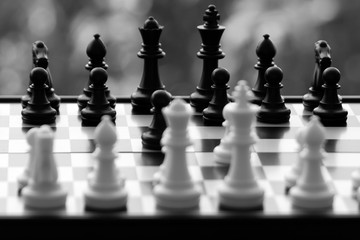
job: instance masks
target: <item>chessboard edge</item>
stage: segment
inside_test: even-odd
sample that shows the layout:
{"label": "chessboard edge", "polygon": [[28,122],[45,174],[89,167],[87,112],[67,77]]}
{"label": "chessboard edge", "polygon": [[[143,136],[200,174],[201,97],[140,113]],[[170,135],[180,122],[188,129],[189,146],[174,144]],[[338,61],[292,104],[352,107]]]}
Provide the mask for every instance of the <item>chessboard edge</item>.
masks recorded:
{"label": "chessboard edge", "polygon": [[[0,95],[0,103],[20,103],[21,101],[21,96],[17,95]],[[360,95],[346,95],[342,96],[342,102],[345,103],[360,103]],[[288,96],[284,95],[286,96],[283,96],[286,103],[301,103],[302,101],[302,96],[296,95]],[[61,102],[68,103],[74,103],[78,100],[77,99],[78,96],[72,95],[60,95]],[[119,103],[130,103],[131,101],[130,97],[128,96],[116,96],[116,102]],[[179,95],[178,96],[174,96],[174,98],[179,98],[183,99],[188,102],[189,102],[189,96]]]}

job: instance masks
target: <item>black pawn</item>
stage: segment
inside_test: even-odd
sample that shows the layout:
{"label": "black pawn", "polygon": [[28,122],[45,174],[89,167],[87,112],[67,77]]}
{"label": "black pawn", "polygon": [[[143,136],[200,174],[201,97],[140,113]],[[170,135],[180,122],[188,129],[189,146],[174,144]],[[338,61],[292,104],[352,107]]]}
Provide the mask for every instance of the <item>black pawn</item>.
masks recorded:
{"label": "black pawn", "polygon": [[323,71],[324,85],[322,86],[324,89],[324,93],[318,107],[313,110],[313,114],[319,116],[320,120],[324,126],[345,126],[346,124],[348,112],[342,106],[342,102],[338,94],[338,89],[340,89],[340,85],[337,83],[340,81],[341,75],[340,71],[334,67],[329,67]]}
{"label": "black pawn", "polygon": [[153,106],[152,110],[153,114],[153,118],[148,131],[143,132],[142,136],[141,136],[143,147],[148,149],[157,150],[161,150],[162,146],[160,140],[161,142],[162,135],[167,126],[162,111],[164,107],[168,106],[172,98],[171,94],[164,90],[156,90],[151,97],[151,102]]}
{"label": "black pawn", "polygon": [[265,85],[266,82],[265,77],[265,71],[270,67],[275,66],[273,59],[275,57],[276,53],[276,49],[274,45],[270,39],[268,34],[263,35],[264,39],[258,44],[256,49],[256,53],[258,57],[258,61],[254,67],[258,72],[257,79],[253,88],[252,89],[253,94],[254,92],[254,97],[250,102],[257,105],[261,105],[261,103],[266,94],[266,90]]}
{"label": "black pawn", "polygon": [[[48,51],[47,47],[43,41],[35,41],[32,45],[32,50],[33,68],[37,67],[41,67],[45,69],[48,73],[48,78],[46,84],[47,85],[46,89],[46,93],[47,97],[50,102],[51,105],[57,112],[59,115],[59,109],[61,100],[59,96],[55,94],[55,91],[53,87],[53,82],[49,67]],[[26,95],[22,96],[21,101],[23,109],[24,108],[28,105],[27,104],[31,97],[31,92],[30,87],[32,84],[31,80],[30,80]]]}
{"label": "black pawn", "polygon": [[222,51],[220,42],[222,34],[225,30],[225,27],[218,24],[218,22],[220,19],[220,15],[216,9],[215,5],[209,5],[205,12],[203,16],[204,24],[197,27],[198,31],[199,30],[202,41],[202,47],[198,53],[197,52],[197,57],[203,60],[203,64],[201,77],[198,85],[195,92],[190,95],[190,104],[196,111],[201,113],[208,105],[212,98],[213,94],[213,90],[211,87],[213,83],[211,77],[212,73],[218,66],[218,61],[225,57],[225,53]]}
{"label": "black pawn", "polygon": [[276,124],[289,122],[291,110],[286,108],[285,104],[284,99],[281,95],[280,90],[283,86],[281,82],[283,78],[283,73],[281,69],[276,66],[268,68],[265,72],[265,79],[267,83],[265,85],[266,91],[266,95],[262,101],[261,106],[257,114],[257,120],[260,122]]}
{"label": "black pawn", "polygon": [[[86,53],[89,58],[89,62],[85,65],[85,69],[91,72],[91,70],[97,67],[100,67],[106,70],[108,68],[108,64],[105,62],[105,58],[107,51],[105,45],[101,39],[99,34],[95,34],[93,39],[88,45],[86,49]],[[92,94],[91,88],[92,82],[89,74],[89,78],[86,86],[83,90],[83,94],[78,97],[77,101],[79,109],[80,110],[86,107],[87,103],[90,99]],[[115,109],[116,98],[110,94],[110,91],[106,85],[105,93],[106,97],[109,102],[111,107]]]}
{"label": "black pawn", "polygon": [[108,76],[106,70],[100,67],[97,67],[90,71],[90,77],[92,84],[90,87],[92,92],[91,97],[86,107],[81,110],[82,126],[97,126],[101,121],[101,117],[104,115],[109,115],[114,123],[116,118],[116,111],[110,105],[109,101],[107,100],[105,92],[106,88],[105,84],[107,80]]}
{"label": "black pawn", "polygon": [[322,86],[324,83],[323,76],[323,72],[326,68],[330,67],[332,62],[330,53],[331,49],[327,42],[323,40],[318,40],[320,41],[315,42],[315,49],[314,47],[315,54],[315,67],[313,77],[312,85],[309,89],[309,92],[303,96],[303,100],[304,110],[311,111],[318,106],[320,101],[322,98],[324,90]]}
{"label": "black pawn", "polygon": [[203,110],[203,116],[204,124],[207,125],[218,126],[222,126],[223,121],[225,120],[223,116],[223,109],[225,105],[229,103],[227,91],[229,87],[227,83],[229,82],[230,76],[229,72],[224,68],[218,68],[213,71],[212,75],[212,79],[214,83],[212,86],[213,92],[214,90],[213,96],[210,102],[208,107]]}
{"label": "black pawn", "polygon": [[55,123],[57,113],[56,110],[51,107],[50,103],[47,98],[46,93],[46,89],[47,85],[45,83],[47,82],[48,74],[46,70],[40,67],[35,67],[37,68],[33,68],[30,74],[30,79],[32,83],[30,86],[31,94],[31,98],[26,107],[22,109],[22,115],[23,123],[28,124],[35,125],[50,124]]}
{"label": "black pawn", "polygon": [[143,41],[141,50],[137,54],[138,57],[144,59],[143,72],[141,81],[135,92],[131,96],[131,100],[132,108],[133,112],[138,113],[142,113],[146,114],[149,113],[152,107],[150,99],[153,92],[160,89],[165,89],[165,87],[161,81],[159,76],[158,65],[158,59],[165,57],[165,52],[161,48],[161,43],[159,43],[160,36],[163,29],[159,24],[153,17],[149,17],[145,22],[143,27],[139,29]]}

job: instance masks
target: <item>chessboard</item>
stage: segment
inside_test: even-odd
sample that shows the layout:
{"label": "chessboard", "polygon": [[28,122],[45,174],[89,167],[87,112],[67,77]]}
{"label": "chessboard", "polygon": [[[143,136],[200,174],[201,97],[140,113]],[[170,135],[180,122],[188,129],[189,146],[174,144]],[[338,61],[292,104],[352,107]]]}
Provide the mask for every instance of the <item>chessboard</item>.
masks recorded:
{"label": "chessboard", "polygon": [[[328,221],[339,226],[342,220],[350,220],[354,223],[359,222],[359,205],[352,192],[351,173],[360,167],[360,102],[358,98],[343,97],[343,107],[349,112],[347,126],[339,127],[326,127],[326,142],[325,146],[326,156],[322,170],[327,181],[335,190],[333,209],[323,212],[306,212],[292,208],[289,198],[285,191],[284,175],[294,163],[297,158],[297,144],[295,140],[295,131],[305,125],[311,114],[305,111],[299,97],[285,97],[286,105],[291,111],[290,123],[278,124],[256,123],[256,132],[259,138],[251,150],[251,161],[260,184],[265,190],[263,209],[255,211],[230,211],[219,208],[217,190],[228,170],[228,166],[219,164],[214,161],[213,148],[218,145],[224,134],[224,126],[206,126],[203,122],[202,114],[194,113],[189,124],[189,129],[193,145],[187,148],[189,170],[192,177],[202,190],[199,208],[192,211],[181,212],[158,209],[152,193],[153,185],[153,178],[164,158],[164,154],[160,151],[144,149],[141,142],[141,133],[148,128],[152,118],[151,114],[133,114],[129,98],[118,98],[116,105],[116,129],[118,138],[116,149],[119,155],[115,162],[126,181],[126,188],[129,193],[126,210],[116,212],[93,212],[86,209],[84,203],[84,190],[87,185],[87,176],[93,165],[92,153],[95,148],[93,135],[95,127],[82,126],[76,98],[63,96],[56,122],[51,125],[55,132],[54,149],[54,157],[58,167],[59,182],[69,192],[65,208],[60,210],[33,210],[25,208],[18,190],[17,178],[24,169],[28,160],[28,145],[25,139],[26,133],[33,126],[23,123],[21,117],[21,106],[19,98],[2,98],[0,104],[0,219],[3,225],[7,223],[14,226],[21,223],[28,228],[35,221],[43,221],[43,224],[49,224],[53,221],[64,226],[76,228],[71,224],[66,224],[75,220],[84,223],[86,227],[103,225],[112,226],[115,230],[121,226],[128,226],[134,231],[136,224],[146,225],[148,229],[160,229],[168,225],[183,226],[205,222],[204,227],[208,228],[228,224],[227,226],[256,226],[280,228],[278,224],[301,221],[301,224],[311,226],[314,222],[327,228]],[[207,229],[208,233],[215,231]]]}

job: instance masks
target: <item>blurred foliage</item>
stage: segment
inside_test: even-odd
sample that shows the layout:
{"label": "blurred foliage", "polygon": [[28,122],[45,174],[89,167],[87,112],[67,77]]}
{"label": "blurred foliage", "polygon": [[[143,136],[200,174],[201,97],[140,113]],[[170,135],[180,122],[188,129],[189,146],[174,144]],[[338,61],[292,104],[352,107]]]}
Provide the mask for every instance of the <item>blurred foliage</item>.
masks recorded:
{"label": "blurred foliage", "polygon": [[358,13],[360,9],[360,1],[352,0],[343,1],[339,0],[203,0],[81,0],[74,1],[66,0],[59,1],[51,0],[1,0],[0,7],[0,94],[12,94],[21,95],[25,93],[32,64],[31,55],[31,44],[37,40],[43,40],[49,49],[50,66],[56,93],[60,95],[79,95],[87,82],[88,74],[84,67],[88,60],[85,51],[94,34],[99,33],[107,48],[106,61],[109,65],[109,79],[107,83],[113,95],[129,96],[137,87],[141,79],[143,62],[136,55],[140,49],[142,40],[138,28],[143,25],[148,16],[154,16],[164,28],[160,41],[167,57],[159,60],[160,76],[168,91],[175,95],[188,95],[193,92],[200,78],[202,65],[202,61],[195,56],[201,45],[201,39],[196,26],[203,24],[202,16],[209,4],[215,4],[221,16],[220,24],[227,27],[220,42],[226,57],[219,61],[219,65],[228,69],[231,75],[230,84],[232,89],[238,80],[245,79],[253,86],[257,73],[254,66],[257,61],[255,48],[266,32],[277,48],[275,63],[284,71],[284,76],[282,94],[287,95],[302,95],[306,93],[311,84],[314,65],[314,43],[321,39],[326,40],[332,48],[333,66],[338,68],[342,74],[340,95],[353,95],[360,94],[360,82],[358,78],[360,71],[360,50],[357,45],[360,39],[360,17]]}

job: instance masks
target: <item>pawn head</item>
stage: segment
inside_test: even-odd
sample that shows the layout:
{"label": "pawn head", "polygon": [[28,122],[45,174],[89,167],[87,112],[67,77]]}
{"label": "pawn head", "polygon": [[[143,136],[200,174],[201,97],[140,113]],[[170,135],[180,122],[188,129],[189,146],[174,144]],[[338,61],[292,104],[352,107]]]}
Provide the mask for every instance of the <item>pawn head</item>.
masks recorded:
{"label": "pawn head", "polygon": [[90,77],[91,81],[94,85],[95,86],[102,86],[106,83],[108,76],[107,71],[104,69],[100,67],[95,67],[97,68],[92,69],[90,73]]}
{"label": "pawn head", "polygon": [[225,85],[229,82],[230,76],[229,71],[228,73],[227,69],[219,67],[220,68],[216,68],[212,73],[212,77],[211,75],[213,81],[215,85],[220,85],[218,86]]}
{"label": "pawn head", "polygon": [[41,125],[37,132],[37,136],[36,140],[37,142],[37,146],[40,146],[42,149],[42,151],[52,152],[54,137],[54,132],[51,128],[50,126],[45,124],[46,125]]}
{"label": "pawn head", "polygon": [[305,128],[304,133],[303,140],[308,146],[309,147],[313,147],[315,148],[321,146],[325,140],[325,129],[320,121],[320,120],[319,116],[313,115]]}
{"label": "pawn head", "polygon": [[266,81],[270,84],[277,84],[281,82],[283,78],[283,74],[282,70],[278,67],[276,66],[272,66],[274,67],[269,67],[265,72],[265,76],[264,74]]}
{"label": "pawn head", "polygon": [[35,142],[35,137],[37,132],[39,128],[34,127],[30,129],[29,129],[26,134],[26,139],[27,143],[31,146],[33,146]]}
{"label": "pawn head", "polygon": [[326,84],[329,85],[335,85],[340,81],[341,75],[340,71],[337,68],[333,67],[329,67],[325,69],[323,73],[323,78]]}
{"label": "pawn head", "polygon": [[108,115],[104,115],[101,117],[101,121],[95,129],[94,134],[94,139],[96,143],[102,146],[112,146],[116,143],[117,139],[117,134],[116,129],[114,124],[111,120],[111,117]]}
{"label": "pawn head", "polygon": [[154,91],[152,95],[151,96],[151,102],[154,107],[160,109],[168,105],[172,99],[172,97],[170,93],[165,90],[160,90],[162,89]]}
{"label": "pawn head", "polygon": [[43,85],[47,82],[48,78],[48,74],[46,70],[40,67],[36,67],[32,69],[30,73],[30,77],[31,81],[35,86],[39,86]]}

